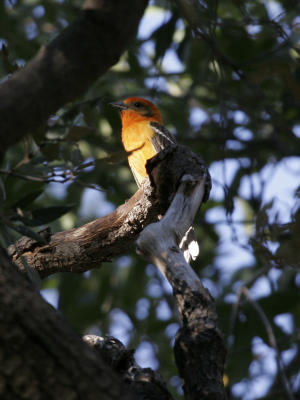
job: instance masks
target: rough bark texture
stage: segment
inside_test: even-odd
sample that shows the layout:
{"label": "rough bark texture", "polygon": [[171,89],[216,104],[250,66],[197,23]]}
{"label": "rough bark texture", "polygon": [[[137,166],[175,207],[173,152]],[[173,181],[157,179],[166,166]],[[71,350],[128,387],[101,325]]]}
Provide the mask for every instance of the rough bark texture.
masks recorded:
{"label": "rough bark texture", "polygon": [[126,202],[108,215],[90,222],[80,227],[50,235],[46,238],[49,243],[45,245],[26,237],[21,238],[15,245],[10,246],[9,253],[15,263],[21,270],[25,270],[24,261],[33,269],[39,272],[41,277],[45,277],[56,272],[83,272],[92,268],[99,267],[102,261],[108,261],[112,258],[127,251],[134,242],[138,235],[147,224],[156,220],[158,216],[163,210],[159,205],[152,186],[147,180],[144,185]]}
{"label": "rough bark texture", "polygon": [[175,358],[179,373],[184,381],[184,391],[187,399],[196,400],[200,399],[205,400],[225,400],[226,396],[223,384],[223,375],[226,356],[226,351],[223,338],[218,326],[218,318],[214,300],[210,295],[207,289],[200,285],[197,291],[192,290],[185,284],[180,284],[177,280],[175,289],[173,285],[174,292],[177,302],[181,302],[183,311],[181,315],[183,321],[183,325],[177,333],[175,343],[174,350]]}
{"label": "rough bark texture", "polygon": [[34,291],[32,285],[10,264],[4,251],[0,250],[0,350],[0,398],[4,400],[24,399],[37,400],[58,399],[71,400],[80,399],[125,399],[134,398],[128,387],[125,391],[121,381],[103,359],[88,347],[54,309],[42,299],[38,292]]}
{"label": "rough bark texture", "polygon": [[[185,260],[182,253],[178,248],[178,244],[187,227],[191,225],[198,208],[207,197],[210,186],[210,180],[207,172],[200,159],[193,155],[191,151],[185,148],[185,158],[179,157],[180,162],[176,164],[178,149],[172,151],[168,149],[167,159],[175,172],[173,176],[177,177],[177,187],[180,183],[174,198],[163,219],[156,223],[147,226],[140,235],[137,244],[139,252],[156,265],[172,285],[173,291],[183,324],[177,335],[174,349],[176,361],[180,375],[184,381],[185,398],[191,400],[225,400],[225,393],[223,383],[223,373],[226,353],[223,339],[218,326],[218,318],[214,300],[190,266]],[[157,160],[152,160],[149,166],[152,171],[152,177],[161,188],[168,187],[167,182],[170,182],[170,176],[157,164]],[[171,183],[175,185],[176,181],[171,178]]]}
{"label": "rough bark texture", "polygon": [[168,391],[165,383],[159,373],[154,371],[149,368],[142,368],[136,364],[133,355],[135,351],[126,349],[120,341],[110,336],[101,337],[93,335],[86,335],[82,339],[99,353],[103,359],[107,362],[126,384],[130,386],[131,390],[136,394],[137,398],[142,399],[171,400],[173,399]]}
{"label": "rough bark texture", "polygon": [[82,11],[77,20],[66,29],[46,47],[42,48],[35,58],[12,76],[0,86],[0,154],[27,134],[43,130],[48,117],[66,103],[74,99],[85,92],[92,83],[110,67],[116,63],[137,29],[138,24],[147,4],[148,0],[133,0],[129,3],[123,0],[87,0]]}
{"label": "rough bark texture", "polygon": [[[46,230],[42,235],[49,244],[43,244],[25,236],[9,248],[9,253],[13,261],[22,271],[26,271],[26,264],[43,278],[57,272],[83,272],[99,266],[104,261],[109,261],[114,257],[127,251],[133,245],[139,234],[146,225],[157,220],[159,215],[164,214],[176,189],[183,171],[192,172],[198,159],[187,147],[175,145],[168,148],[156,156],[148,162],[148,168],[150,173],[152,184],[148,181],[126,202],[108,215],[90,222],[80,227],[50,235]],[[203,202],[207,199],[210,188],[210,179],[207,179]],[[201,169],[205,168],[201,160]],[[168,176],[168,181],[163,176]]]}

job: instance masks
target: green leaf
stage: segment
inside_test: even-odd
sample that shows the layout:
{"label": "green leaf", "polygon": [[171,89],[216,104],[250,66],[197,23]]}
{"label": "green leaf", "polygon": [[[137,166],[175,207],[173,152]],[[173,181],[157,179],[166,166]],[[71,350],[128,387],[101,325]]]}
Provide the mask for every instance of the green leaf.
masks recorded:
{"label": "green leaf", "polygon": [[78,141],[88,135],[95,132],[95,129],[93,128],[88,127],[84,126],[72,126],[69,131],[65,137],[65,140],[70,141]]}
{"label": "green leaf", "polygon": [[36,190],[24,196],[11,206],[15,209],[18,208],[19,208],[23,209],[30,205],[31,203],[43,193],[43,190]]}
{"label": "green leaf", "polygon": [[95,160],[95,165],[108,164],[118,164],[122,162],[127,159],[128,155],[132,153],[129,153],[124,150],[121,150],[110,154],[109,155],[102,158],[99,158]]}
{"label": "green leaf", "polygon": [[31,229],[24,225],[19,224],[7,223],[7,226],[17,232],[24,236],[30,237],[40,243],[46,243],[45,239],[37,233]]}
{"label": "green leaf", "polygon": [[59,218],[63,215],[71,211],[74,206],[51,206],[53,207],[48,207],[44,208],[36,209],[32,211],[32,219],[27,221],[30,226],[37,226],[49,223]]}
{"label": "green leaf", "polygon": [[11,63],[9,59],[9,52],[7,46],[4,46],[6,45],[2,43],[2,47],[1,52],[0,50],[3,65],[5,69],[6,73],[10,74],[18,70],[19,68],[17,64],[15,63]]}
{"label": "green leaf", "polygon": [[173,15],[171,19],[166,23],[160,26],[152,35],[152,39],[156,40],[155,41],[155,60],[157,60],[164,55],[166,51],[170,46],[172,42],[173,37],[175,30],[177,19],[178,19],[176,15]]}
{"label": "green leaf", "polygon": [[6,192],[4,183],[1,177],[0,178],[0,202],[1,204],[4,200],[5,202],[6,196]]}
{"label": "green leaf", "polygon": [[6,193],[7,195],[5,203],[5,208],[14,208],[15,203],[19,201],[18,199],[30,195],[34,192],[41,191],[44,187],[45,184],[42,182],[26,181],[12,176],[8,176],[5,183]]}
{"label": "green leaf", "polygon": [[176,50],[177,55],[182,62],[186,62],[188,58],[190,50],[191,44],[191,32],[189,28],[187,27],[186,26],[184,38],[183,39],[179,44]]}
{"label": "green leaf", "polygon": [[41,151],[48,161],[58,160],[59,159],[60,145],[59,143],[48,143],[40,147]]}
{"label": "green leaf", "polygon": [[141,74],[143,71],[142,67],[140,65],[138,56],[136,51],[133,50],[135,49],[129,49],[128,52],[128,60],[130,67],[131,71],[133,71],[136,73],[137,73]]}
{"label": "green leaf", "polygon": [[272,200],[268,202],[258,211],[256,219],[256,232],[259,233],[263,233],[269,223],[269,218],[267,212],[269,210],[273,207],[273,198]]}
{"label": "green leaf", "polygon": [[83,157],[81,152],[79,148],[75,148],[71,153],[71,160],[72,164],[76,166],[82,163],[83,161]]}

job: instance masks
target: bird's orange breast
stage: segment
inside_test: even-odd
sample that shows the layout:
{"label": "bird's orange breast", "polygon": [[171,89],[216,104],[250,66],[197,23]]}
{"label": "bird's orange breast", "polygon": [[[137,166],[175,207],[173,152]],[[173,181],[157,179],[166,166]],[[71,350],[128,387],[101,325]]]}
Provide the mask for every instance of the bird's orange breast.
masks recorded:
{"label": "bird's orange breast", "polygon": [[122,130],[122,140],[125,150],[130,153],[128,156],[128,161],[131,169],[138,184],[140,185],[147,176],[145,165],[147,160],[153,157],[156,153],[150,140],[154,133],[148,121],[143,121],[134,123]]}

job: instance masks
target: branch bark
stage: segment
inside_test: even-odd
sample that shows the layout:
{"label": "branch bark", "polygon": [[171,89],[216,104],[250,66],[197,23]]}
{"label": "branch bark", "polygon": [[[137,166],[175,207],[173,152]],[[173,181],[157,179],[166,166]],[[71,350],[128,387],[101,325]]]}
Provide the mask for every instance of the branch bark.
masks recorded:
{"label": "branch bark", "polygon": [[141,17],[148,2],[147,0],[132,0],[130,6],[123,0],[86,0],[84,6],[77,20],[67,28],[47,46],[42,48],[35,58],[13,75],[0,86],[0,154],[27,134],[43,130],[48,117],[66,103],[84,93],[95,80],[117,62],[136,30]]}
{"label": "branch bark", "polygon": [[[203,399],[225,400],[225,393],[223,383],[223,372],[226,352],[222,335],[218,327],[218,320],[215,303],[208,290],[204,288],[199,278],[186,262],[182,253],[179,249],[178,245],[187,228],[192,225],[196,213],[203,200],[207,197],[206,188],[210,183],[202,163],[194,157],[189,157],[188,161],[192,159],[189,175],[185,173],[179,180],[180,184],[173,200],[167,212],[161,221],[147,226],[141,233],[137,242],[138,251],[147,259],[156,265],[172,286],[183,325],[177,334],[174,351],[179,372],[184,381],[185,398],[190,400]],[[167,182],[169,176],[160,167],[157,174],[153,171],[152,176],[160,176],[161,181]],[[155,170],[157,166],[152,164]],[[186,157],[182,162],[186,162]]]}
{"label": "branch bark", "polygon": [[127,251],[132,246],[138,235],[146,225],[157,220],[157,216],[165,210],[159,204],[153,186],[146,180],[142,187],[126,202],[108,215],[90,222],[80,227],[50,235],[47,239],[49,244],[42,244],[31,238],[23,237],[8,249],[13,262],[19,267],[21,271],[26,271],[26,265],[39,273],[41,279],[57,272],[83,272],[100,266],[102,261],[109,261],[114,257]]}
{"label": "branch bark", "polygon": [[133,351],[125,349],[119,341],[110,337],[101,338],[88,335],[81,340],[56,310],[43,300],[38,292],[34,290],[30,282],[11,265],[4,251],[0,247],[0,360],[0,399],[36,400],[65,399],[109,400],[120,399],[125,400],[146,399],[173,400],[165,384],[159,374],[147,368],[141,368],[134,362]]}
{"label": "branch bark", "polygon": [[131,389],[136,395],[138,399],[144,399],[169,400],[173,400],[173,398],[167,389],[166,385],[159,373],[154,371],[149,368],[141,368],[135,361],[133,355],[134,352],[125,348],[123,344],[118,340],[110,336],[101,337],[94,335],[84,335],[83,340],[88,344],[107,362],[126,384],[130,385]]}
{"label": "branch bark", "polygon": [[[145,181],[144,185],[125,203],[108,215],[90,222],[80,227],[50,235],[42,235],[49,243],[43,244],[25,236],[9,248],[9,253],[13,261],[22,271],[26,271],[26,266],[39,273],[40,277],[43,278],[57,272],[83,272],[99,266],[104,261],[109,261],[114,257],[128,251],[144,227],[150,223],[157,221],[158,216],[165,213],[175,192],[179,181],[184,171],[192,173],[195,167],[205,169],[202,162],[187,148],[183,146],[170,146],[150,160],[148,164],[151,182]],[[210,188],[210,179],[207,179],[204,194],[206,201]]]}
{"label": "branch bark", "polygon": [[10,264],[4,251],[0,249],[0,305],[0,398],[5,399],[29,399],[33,400],[64,399],[91,399],[100,398],[105,400],[120,399],[134,399],[133,395],[128,387],[124,390],[122,382],[107,364],[93,350],[89,348],[54,309],[42,299],[38,292],[34,291],[28,281]]}

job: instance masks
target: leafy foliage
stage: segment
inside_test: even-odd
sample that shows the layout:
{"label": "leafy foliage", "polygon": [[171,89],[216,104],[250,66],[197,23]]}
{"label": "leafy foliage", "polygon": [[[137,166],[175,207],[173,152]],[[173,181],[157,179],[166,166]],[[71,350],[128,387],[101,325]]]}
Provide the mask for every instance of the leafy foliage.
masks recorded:
{"label": "leafy foliage", "polygon": [[[285,399],[287,391],[300,393],[299,374],[299,285],[299,179],[300,89],[299,6],[297,2],[271,1],[177,1],[179,8],[168,2],[153,0],[146,14],[137,37],[117,65],[91,87],[84,97],[60,110],[49,121],[46,130],[12,148],[7,154],[0,171],[1,227],[2,242],[7,245],[17,239],[17,233],[37,237],[35,227],[50,223],[53,231],[68,229],[106,213],[129,197],[137,189],[127,166],[119,135],[120,120],[108,102],[135,95],[145,96],[157,102],[162,111],[166,126],[175,134],[178,141],[189,146],[203,157],[211,170],[214,187],[211,198],[199,213],[197,231],[201,244],[201,257],[193,266],[217,300],[220,323],[228,344],[229,354],[224,378],[230,398],[254,399],[259,397]],[[137,349],[138,359],[148,366],[159,366],[160,371],[174,390],[180,390],[172,355],[171,347],[178,325],[170,288],[153,267],[137,257],[133,249],[127,249],[130,253],[84,275],[62,274],[44,281],[44,294],[58,290],[58,306],[79,332],[110,333]],[[1,79],[24,65],[45,44],[75,18],[80,3],[72,1],[7,0],[0,5]],[[287,382],[286,388],[282,383],[285,377]]]}

